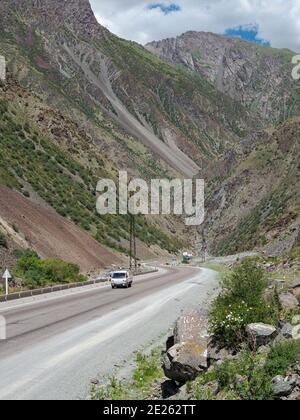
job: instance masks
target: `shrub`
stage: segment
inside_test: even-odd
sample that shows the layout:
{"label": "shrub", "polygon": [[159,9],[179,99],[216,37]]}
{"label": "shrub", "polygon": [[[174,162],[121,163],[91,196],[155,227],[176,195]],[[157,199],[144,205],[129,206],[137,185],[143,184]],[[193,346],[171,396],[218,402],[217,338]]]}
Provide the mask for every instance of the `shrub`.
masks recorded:
{"label": "shrub", "polygon": [[266,374],[272,377],[279,375],[285,375],[288,369],[299,363],[300,357],[300,340],[295,341],[291,340],[292,341],[286,341],[273,346],[268,358],[265,368]]}
{"label": "shrub", "polygon": [[74,283],[86,280],[85,277],[80,275],[80,270],[78,266],[58,259],[51,259],[41,260],[39,256],[33,251],[28,250],[26,251],[15,251],[14,255],[18,258],[17,261],[15,275],[23,279],[23,285],[31,289],[48,286],[54,284]]}
{"label": "shrub", "polygon": [[263,269],[259,268],[254,261],[246,259],[236,266],[232,272],[223,279],[222,286],[222,292],[213,303],[210,318],[210,325],[211,331],[216,337],[219,342],[226,346],[235,348],[240,346],[245,337],[245,329],[248,324],[256,322],[273,323],[277,323],[279,316],[279,306],[276,300],[267,306],[263,298],[263,294],[267,286],[267,280]]}
{"label": "shrub", "polygon": [[[260,365],[259,360],[260,357],[248,351],[244,351],[240,359],[236,361],[226,361],[220,366],[216,366],[216,377],[221,388],[222,389],[227,390],[234,389],[234,391],[239,398],[243,400],[267,400],[272,399],[272,378],[266,375],[264,367]],[[237,376],[244,379],[240,382],[236,381]]]}
{"label": "shrub", "polygon": [[96,387],[92,387],[91,392],[91,398],[94,400],[143,400],[150,396],[153,396],[153,391],[155,387],[155,383],[157,379],[162,379],[164,376],[161,364],[161,353],[160,349],[154,349],[148,356],[137,352],[136,359],[136,367],[130,380],[122,382],[114,377],[110,378],[108,382],[98,388]]}
{"label": "shrub", "polygon": [[[224,362],[220,365],[216,365],[212,370],[200,376],[193,382],[189,386],[189,391],[192,395],[192,399],[200,400],[213,399],[231,399],[230,395],[237,400],[267,400],[272,399],[272,377],[267,375],[264,367],[260,362],[266,355],[257,355],[244,349],[238,359]],[[219,386],[220,392],[216,398],[210,391],[209,383],[217,381]]]}
{"label": "shrub", "polygon": [[42,266],[46,277],[49,282],[58,283],[67,283],[83,281],[85,278],[79,275],[80,270],[79,266],[56,259],[49,259],[42,262]]}

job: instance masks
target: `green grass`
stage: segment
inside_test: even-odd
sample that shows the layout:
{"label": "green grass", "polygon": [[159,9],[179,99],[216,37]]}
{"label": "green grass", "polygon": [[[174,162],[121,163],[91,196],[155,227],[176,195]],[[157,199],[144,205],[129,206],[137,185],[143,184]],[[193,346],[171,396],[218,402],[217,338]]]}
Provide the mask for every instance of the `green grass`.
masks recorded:
{"label": "green grass", "polygon": [[149,356],[138,352],[136,358],[136,367],[132,375],[131,380],[125,381],[120,381],[115,377],[110,378],[107,383],[99,387],[92,387],[91,392],[91,400],[142,400],[151,397],[154,385],[156,380],[163,378],[164,374],[161,365],[161,349],[154,349]]}

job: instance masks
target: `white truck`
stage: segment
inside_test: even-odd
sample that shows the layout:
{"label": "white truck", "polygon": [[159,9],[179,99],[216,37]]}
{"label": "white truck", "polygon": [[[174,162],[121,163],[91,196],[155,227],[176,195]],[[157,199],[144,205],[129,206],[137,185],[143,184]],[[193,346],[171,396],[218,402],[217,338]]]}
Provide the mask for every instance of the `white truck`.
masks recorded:
{"label": "white truck", "polygon": [[111,285],[113,289],[115,289],[119,287],[128,288],[132,287],[133,281],[133,276],[129,271],[123,270],[119,270],[121,271],[116,271],[112,272],[110,277],[111,281]]}

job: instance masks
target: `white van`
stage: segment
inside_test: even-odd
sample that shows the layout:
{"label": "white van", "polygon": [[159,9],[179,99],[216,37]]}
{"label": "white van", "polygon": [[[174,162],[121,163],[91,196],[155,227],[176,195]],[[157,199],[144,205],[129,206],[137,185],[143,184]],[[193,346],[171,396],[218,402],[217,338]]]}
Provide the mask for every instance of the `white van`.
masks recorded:
{"label": "white van", "polygon": [[133,281],[133,276],[128,271],[122,270],[124,271],[115,271],[111,273],[111,285],[113,289],[120,287],[127,288],[128,288],[132,287]]}

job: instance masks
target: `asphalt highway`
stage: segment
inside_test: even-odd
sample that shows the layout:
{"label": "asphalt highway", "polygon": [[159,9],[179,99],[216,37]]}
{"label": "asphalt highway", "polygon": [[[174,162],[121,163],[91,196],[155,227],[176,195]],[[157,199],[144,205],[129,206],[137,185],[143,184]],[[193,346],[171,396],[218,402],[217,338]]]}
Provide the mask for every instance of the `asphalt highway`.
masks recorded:
{"label": "asphalt highway", "polygon": [[90,380],[98,375],[100,377],[111,374],[115,365],[121,361],[128,360],[136,350],[144,348],[168,330],[182,311],[194,305],[206,306],[218,283],[218,275],[211,270],[188,267],[165,268],[160,268],[158,273],[137,277],[132,288],[112,290],[110,286],[94,287],[19,301],[0,304],[0,314],[6,321],[7,339],[0,342],[0,400],[14,399],[31,400],[44,400],[85,399],[88,395]]}

